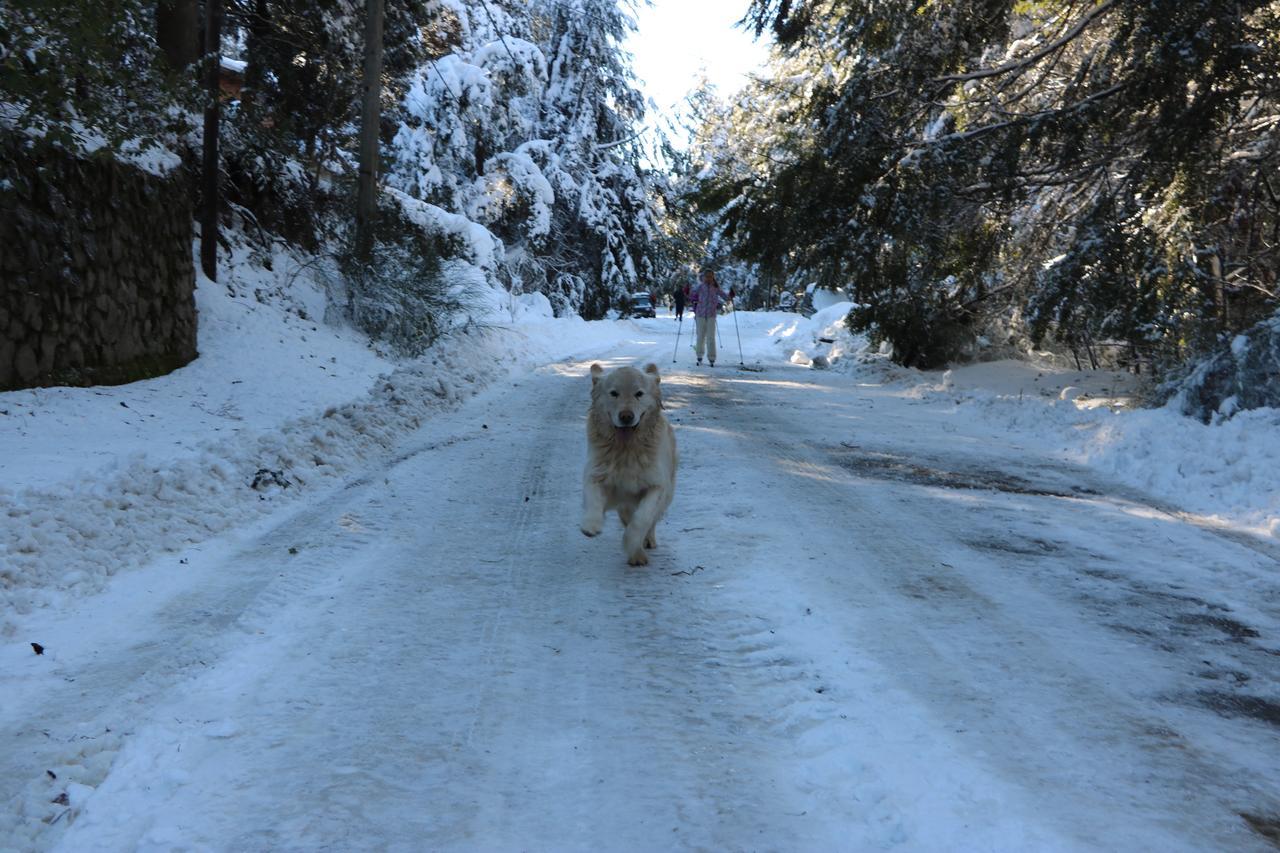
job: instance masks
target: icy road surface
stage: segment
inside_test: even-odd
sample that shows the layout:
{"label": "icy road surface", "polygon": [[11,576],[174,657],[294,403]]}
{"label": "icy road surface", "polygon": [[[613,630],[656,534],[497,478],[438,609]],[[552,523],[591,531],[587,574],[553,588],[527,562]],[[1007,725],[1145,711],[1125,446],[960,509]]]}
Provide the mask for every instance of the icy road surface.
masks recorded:
{"label": "icy road surface", "polygon": [[[497,385],[416,433],[395,462],[282,520],[192,549],[180,574],[159,566],[128,573],[68,612],[37,614],[45,656],[28,655],[0,714],[0,789],[9,805],[0,848],[86,850],[1266,850],[1280,814],[1280,570],[1275,545],[1218,529],[1019,447],[901,391],[807,370],[678,369],[663,381],[682,456],[677,496],[649,567],[627,568],[616,521],[590,541],[578,532],[587,363],[560,363]],[[633,346],[610,363],[655,356]]]}

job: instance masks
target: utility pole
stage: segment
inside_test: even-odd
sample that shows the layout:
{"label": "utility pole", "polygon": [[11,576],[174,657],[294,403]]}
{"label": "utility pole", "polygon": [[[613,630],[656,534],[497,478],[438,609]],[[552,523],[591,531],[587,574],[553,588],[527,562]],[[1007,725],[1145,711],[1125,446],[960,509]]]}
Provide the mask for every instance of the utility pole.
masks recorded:
{"label": "utility pole", "polygon": [[368,261],[373,247],[373,230],[377,216],[376,197],[380,123],[381,74],[385,9],[385,0],[367,0],[361,131],[359,151],[359,164],[356,221],[356,256],[359,261]]}
{"label": "utility pole", "polygon": [[207,102],[204,113],[202,176],[204,207],[202,214],[201,247],[201,264],[204,274],[211,280],[216,281],[219,199],[218,140],[219,133],[220,89],[222,0],[206,0],[206,29],[205,50],[207,66]]}

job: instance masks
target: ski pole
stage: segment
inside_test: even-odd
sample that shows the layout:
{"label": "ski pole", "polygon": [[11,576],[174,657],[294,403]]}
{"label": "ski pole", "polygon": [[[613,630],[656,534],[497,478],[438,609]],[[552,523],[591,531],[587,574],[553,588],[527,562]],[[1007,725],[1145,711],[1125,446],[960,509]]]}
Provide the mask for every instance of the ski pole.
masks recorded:
{"label": "ski pole", "polygon": [[739,328],[738,322],[736,316],[736,306],[734,306],[733,314],[735,322],[735,332],[737,336],[740,355],[740,366],[745,366],[745,361],[744,361]]}
{"label": "ski pole", "polygon": [[676,363],[681,329],[682,325],[682,314],[678,319],[678,324],[677,337],[675,346],[675,350],[673,353],[673,364]]}

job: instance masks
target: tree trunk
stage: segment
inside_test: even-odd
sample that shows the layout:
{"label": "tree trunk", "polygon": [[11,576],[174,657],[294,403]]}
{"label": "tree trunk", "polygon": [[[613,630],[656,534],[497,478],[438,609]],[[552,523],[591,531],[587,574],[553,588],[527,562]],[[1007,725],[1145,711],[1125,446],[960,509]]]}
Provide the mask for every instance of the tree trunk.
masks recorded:
{"label": "tree trunk", "polygon": [[199,13],[197,0],[159,0],[156,10],[156,34],[157,42],[172,71],[181,71],[197,61],[200,55],[199,32]]}
{"label": "tree trunk", "polygon": [[367,0],[361,131],[359,151],[359,169],[356,223],[356,255],[359,260],[367,261],[372,251],[374,226],[376,219],[376,195],[380,124],[381,77],[385,7],[384,0]]}
{"label": "tree trunk", "polygon": [[204,274],[211,280],[216,281],[219,198],[218,147],[220,96],[221,30],[222,0],[206,0],[206,29],[205,56],[207,68],[207,103],[204,114],[202,178],[204,201],[201,238],[201,264]]}

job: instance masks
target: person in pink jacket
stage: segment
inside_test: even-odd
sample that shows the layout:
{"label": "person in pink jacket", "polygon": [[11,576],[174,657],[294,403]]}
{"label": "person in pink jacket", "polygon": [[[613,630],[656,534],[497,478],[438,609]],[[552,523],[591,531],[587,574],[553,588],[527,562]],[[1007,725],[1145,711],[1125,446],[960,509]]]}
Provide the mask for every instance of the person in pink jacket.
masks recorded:
{"label": "person in pink jacket", "polygon": [[704,351],[708,357],[710,366],[714,367],[716,356],[716,323],[718,310],[727,301],[724,293],[720,288],[713,270],[705,269],[701,272],[699,284],[690,292],[690,302],[695,316],[696,328],[695,352],[698,365],[702,365]]}

